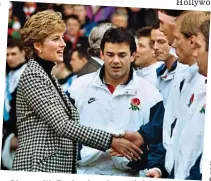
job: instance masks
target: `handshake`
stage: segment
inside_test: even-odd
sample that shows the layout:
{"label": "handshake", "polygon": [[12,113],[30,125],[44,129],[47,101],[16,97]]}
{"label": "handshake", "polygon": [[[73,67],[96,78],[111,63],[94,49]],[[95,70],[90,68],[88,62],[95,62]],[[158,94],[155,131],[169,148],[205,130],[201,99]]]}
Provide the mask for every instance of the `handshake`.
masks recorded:
{"label": "handshake", "polygon": [[142,150],[139,147],[143,145],[144,143],[144,141],[141,135],[137,132],[128,131],[124,131],[124,132],[117,134],[113,134],[112,144],[111,145],[110,156],[114,156],[125,157],[129,160],[131,161],[134,160],[141,159],[140,154],[143,154]]}
{"label": "handshake", "polygon": [[[114,156],[125,157],[129,160],[131,161],[134,160],[141,159],[139,155],[142,154],[143,154],[143,152],[140,148],[144,143],[143,137],[137,132],[126,131],[119,134],[113,134],[113,138],[111,146],[110,155],[110,156]],[[147,177],[156,178],[160,178],[162,174],[162,172],[157,168],[151,168],[153,169],[149,169],[146,174]]]}

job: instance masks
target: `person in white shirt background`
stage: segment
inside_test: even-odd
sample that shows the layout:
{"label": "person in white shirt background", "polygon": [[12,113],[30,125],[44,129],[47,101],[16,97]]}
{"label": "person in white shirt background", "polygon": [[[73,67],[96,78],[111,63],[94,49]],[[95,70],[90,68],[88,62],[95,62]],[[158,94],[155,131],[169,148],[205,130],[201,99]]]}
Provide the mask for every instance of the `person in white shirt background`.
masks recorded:
{"label": "person in white shirt background", "polygon": [[17,132],[16,123],[17,119],[16,114],[16,96],[17,88],[19,81],[20,77],[25,69],[26,67],[26,60],[25,53],[21,40],[17,39],[10,39],[8,40],[7,49],[7,61],[6,59],[7,65],[9,70],[6,76],[5,91],[4,109],[3,124],[3,129],[2,150],[2,164],[4,169],[11,169],[14,156],[14,152],[17,148],[18,141],[17,138]]}
{"label": "person in white shirt background", "polygon": [[137,32],[137,50],[134,63],[137,69],[137,75],[147,80],[151,83],[152,83],[156,88],[158,79],[157,74],[157,68],[160,67],[163,63],[162,61],[158,62],[153,49],[152,48],[150,44],[151,27],[146,27],[139,29]]}
{"label": "person in white shirt background", "polygon": [[[121,133],[125,130],[135,131],[140,129],[140,127],[144,126],[142,133],[145,131],[148,124],[154,121],[158,122],[162,122],[164,113],[164,109],[161,95],[155,87],[142,78],[137,76],[131,64],[134,60],[136,45],[134,38],[125,28],[113,28],[106,32],[101,42],[101,56],[104,61],[103,67],[95,73],[88,74],[79,78],[74,81],[70,89],[70,96],[75,100],[75,104],[80,114],[80,123],[94,128],[98,128],[109,132],[115,134]],[[103,152],[83,146],[81,150],[80,149],[81,158],[78,162],[78,173],[89,174],[132,176],[138,176],[138,172],[134,173],[130,166],[130,162],[123,157],[110,156],[108,152],[103,153]]]}

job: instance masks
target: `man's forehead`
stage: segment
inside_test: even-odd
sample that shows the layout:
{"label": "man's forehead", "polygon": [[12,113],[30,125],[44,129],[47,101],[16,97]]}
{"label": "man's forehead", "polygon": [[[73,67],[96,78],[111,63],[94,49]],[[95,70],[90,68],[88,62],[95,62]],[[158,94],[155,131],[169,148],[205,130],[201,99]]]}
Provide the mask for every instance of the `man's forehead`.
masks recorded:
{"label": "man's forehead", "polygon": [[150,41],[150,37],[140,37],[138,40],[139,43],[146,42]]}
{"label": "man's forehead", "polygon": [[167,40],[167,38],[164,34],[163,32],[162,32],[158,29],[153,29],[151,32],[151,39],[163,39]]}
{"label": "man's forehead", "polygon": [[14,52],[20,52],[20,51],[19,47],[7,47],[7,51]]}
{"label": "man's forehead", "polygon": [[169,24],[175,25],[176,19],[176,17],[170,16],[160,11],[158,11],[158,17],[161,22]]}
{"label": "man's forehead", "polygon": [[105,44],[105,48],[108,49],[109,48],[120,47],[126,49],[130,49],[130,45],[129,44],[125,42],[117,43],[106,42]]}

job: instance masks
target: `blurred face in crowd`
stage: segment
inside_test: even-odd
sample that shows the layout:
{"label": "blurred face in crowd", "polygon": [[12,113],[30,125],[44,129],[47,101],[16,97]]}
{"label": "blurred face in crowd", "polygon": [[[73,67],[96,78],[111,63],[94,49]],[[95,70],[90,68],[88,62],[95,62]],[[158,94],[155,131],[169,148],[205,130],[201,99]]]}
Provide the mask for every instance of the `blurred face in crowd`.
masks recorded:
{"label": "blurred face in crowd", "polygon": [[64,32],[58,32],[51,34],[47,37],[46,37],[42,43],[38,42],[34,43],[34,46],[37,51],[38,56],[39,56],[44,59],[49,61],[56,62],[62,62],[63,60],[63,52],[66,45],[63,39]]}
{"label": "blurred face in crowd", "polygon": [[134,60],[134,53],[132,56],[131,54],[129,45],[126,43],[114,43],[106,42],[104,48],[103,52],[101,52],[101,57],[104,61],[105,69],[105,81],[110,83],[117,84],[126,82],[128,79],[130,70],[131,62],[135,61]]}
{"label": "blurred face in crowd", "polygon": [[137,47],[137,51],[135,57],[135,62],[134,62],[137,67],[146,67],[150,65],[152,61],[155,61],[155,54],[153,49],[151,48],[150,43],[150,37],[145,37],[143,36],[138,39]]}
{"label": "blurred face in crowd", "polygon": [[162,31],[167,37],[169,45],[171,46],[174,40],[174,37],[173,32],[175,28],[176,25],[175,20],[177,18],[168,15],[160,11],[158,12],[158,16],[160,23],[160,31]]}
{"label": "blurred face in crowd", "polygon": [[188,60],[190,60],[190,58],[191,58],[193,54],[193,50],[191,49],[192,43],[190,42],[192,42],[191,38],[188,38],[183,35],[180,31],[180,27],[181,27],[179,20],[176,25],[176,27],[174,33],[174,37],[175,37],[174,41],[172,45],[173,48],[175,48],[177,56],[179,57],[178,61],[184,64],[189,64]]}
{"label": "blurred face in crowd", "polygon": [[194,55],[195,58],[196,56],[198,67],[199,65],[199,73],[207,77],[208,61],[208,51],[206,49],[206,43],[204,35],[200,32],[197,34],[196,43],[195,41],[196,45],[196,48],[193,55]]}
{"label": "blurred face in crowd", "polygon": [[8,47],[7,50],[7,64],[8,64],[10,68],[14,68],[16,67],[25,61],[25,53],[23,49],[22,51],[18,48],[20,47]]}
{"label": "blurred face in crowd", "polygon": [[126,28],[128,24],[128,20],[127,17],[126,17],[122,15],[114,15],[113,17],[112,15],[111,23],[118,26],[119,27],[125,27]]}
{"label": "blurred face in crowd", "polygon": [[88,61],[89,60],[87,60],[83,57],[84,58],[80,58],[78,55],[78,52],[76,51],[75,50],[72,54],[70,64],[72,68],[72,71],[76,73],[80,71]]}
{"label": "blurred face in crowd", "polygon": [[73,8],[73,14],[77,15],[79,19],[81,22],[85,21],[86,17],[86,9],[84,5],[75,5]]}
{"label": "blurred face in crowd", "polygon": [[64,16],[68,16],[72,14],[73,14],[73,9],[72,5],[66,4],[64,4],[63,7],[63,12]]}
{"label": "blurred face in crowd", "polygon": [[171,47],[169,46],[167,37],[165,36],[163,32],[162,32],[158,29],[153,29],[151,32],[151,45],[153,48],[155,52],[155,55],[158,60],[164,61],[168,59],[170,55],[169,52]]}
{"label": "blurred face in crowd", "polygon": [[58,79],[62,76],[61,75],[63,72],[65,68],[65,66],[64,62],[57,62],[55,66],[54,66],[52,70],[52,74],[55,75]]}
{"label": "blurred face in crowd", "polygon": [[69,18],[66,23],[67,31],[68,35],[72,36],[76,36],[80,29],[80,25],[78,21],[72,18]]}

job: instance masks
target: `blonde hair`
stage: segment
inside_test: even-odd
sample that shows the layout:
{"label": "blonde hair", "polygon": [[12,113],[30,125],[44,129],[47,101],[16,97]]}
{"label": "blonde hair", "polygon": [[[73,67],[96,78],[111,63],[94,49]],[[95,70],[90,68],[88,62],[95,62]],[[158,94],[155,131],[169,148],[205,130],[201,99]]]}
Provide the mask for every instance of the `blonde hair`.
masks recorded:
{"label": "blonde hair", "polygon": [[205,11],[185,11],[185,12],[181,14],[182,15],[178,17],[177,22],[178,20],[181,24],[180,31],[186,38],[190,38],[193,34],[194,35],[196,36],[198,31],[199,31],[200,26],[204,23],[203,22],[210,19],[210,13]]}
{"label": "blonde hair", "polygon": [[33,44],[34,42],[38,42],[42,43],[43,42],[45,38],[54,33],[60,31],[65,31],[66,27],[64,22],[63,22],[61,13],[59,12],[55,12],[51,10],[45,10],[47,11],[42,11],[37,13],[29,18],[26,22],[23,28],[22,28],[20,32],[22,41],[24,46],[25,51],[28,59],[32,59],[35,52],[35,50]]}

